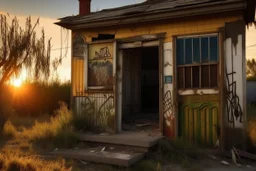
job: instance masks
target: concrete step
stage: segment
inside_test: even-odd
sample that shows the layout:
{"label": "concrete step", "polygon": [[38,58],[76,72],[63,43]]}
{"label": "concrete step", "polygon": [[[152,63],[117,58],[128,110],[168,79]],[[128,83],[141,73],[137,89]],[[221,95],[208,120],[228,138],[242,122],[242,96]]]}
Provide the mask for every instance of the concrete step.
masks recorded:
{"label": "concrete step", "polygon": [[101,150],[89,149],[91,148],[87,149],[69,150],[60,150],[52,152],[49,154],[56,156],[60,156],[65,158],[69,158],[86,161],[88,162],[92,162],[104,164],[115,165],[119,166],[123,166],[127,167],[138,162],[139,161],[144,157],[145,153],[124,152]]}
{"label": "concrete step", "polygon": [[163,138],[163,136],[158,134],[150,134],[142,132],[122,132],[122,133],[110,135],[111,134],[79,134],[79,140],[87,142],[92,142],[109,144],[118,145],[128,146],[145,148],[149,148],[157,144],[159,140]]}

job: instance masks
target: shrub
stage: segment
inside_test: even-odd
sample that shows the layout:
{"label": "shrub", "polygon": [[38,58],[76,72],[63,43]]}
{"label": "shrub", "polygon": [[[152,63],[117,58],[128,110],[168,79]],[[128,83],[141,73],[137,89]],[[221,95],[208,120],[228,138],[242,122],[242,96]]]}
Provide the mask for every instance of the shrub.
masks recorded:
{"label": "shrub", "polygon": [[16,136],[17,134],[17,130],[16,129],[10,121],[8,120],[5,124],[3,128],[3,132],[2,133],[4,137],[11,138]]}
{"label": "shrub", "polygon": [[51,114],[56,110],[59,106],[58,102],[61,101],[66,102],[64,103],[69,104],[70,100],[70,82],[61,83],[58,79],[56,79],[48,83],[46,82],[25,82],[19,89],[19,91],[14,92],[14,97],[13,104],[12,106],[19,115],[28,116],[32,116],[36,117],[46,113]]}
{"label": "shrub", "polygon": [[54,115],[56,115],[51,117],[49,122],[43,122],[41,123],[36,121],[34,126],[33,127],[29,129],[25,128],[24,129],[21,135],[22,136],[39,144],[49,144],[50,142],[54,144],[55,146],[60,147],[70,147],[74,145],[77,140],[77,135],[74,133],[72,123],[72,118],[73,120],[72,114],[64,103],[60,103],[60,109],[56,110],[54,114]]}
{"label": "shrub", "polygon": [[46,170],[52,170],[65,171],[70,170],[65,167],[65,162],[53,161],[46,161],[41,159],[41,158],[33,156],[30,157],[26,156],[19,151],[18,150],[14,151],[9,151],[11,150],[7,151],[4,151],[4,152],[0,154],[0,163],[1,170],[12,171],[23,171],[21,170],[27,171]]}

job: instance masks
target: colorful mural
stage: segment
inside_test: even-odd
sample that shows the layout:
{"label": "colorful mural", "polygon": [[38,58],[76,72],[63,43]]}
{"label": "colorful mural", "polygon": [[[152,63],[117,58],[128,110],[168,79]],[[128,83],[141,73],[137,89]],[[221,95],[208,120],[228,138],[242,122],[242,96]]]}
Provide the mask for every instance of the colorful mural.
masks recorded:
{"label": "colorful mural", "polygon": [[94,44],[89,46],[89,55],[88,74],[88,86],[91,87],[99,87],[112,86],[113,84],[113,44],[109,43],[105,44]]}

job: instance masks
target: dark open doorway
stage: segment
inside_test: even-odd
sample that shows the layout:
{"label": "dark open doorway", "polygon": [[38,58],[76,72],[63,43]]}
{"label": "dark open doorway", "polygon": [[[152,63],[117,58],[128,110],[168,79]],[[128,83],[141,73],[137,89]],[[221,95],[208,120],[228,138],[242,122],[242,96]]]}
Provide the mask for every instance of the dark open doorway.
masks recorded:
{"label": "dark open doorway", "polygon": [[123,88],[122,111],[122,130],[150,130],[154,131],[158,130],[159,126],[159,53],[157,45],[156,47],[139,48],[129,49],[123,51],[123,75],[122,84]]}

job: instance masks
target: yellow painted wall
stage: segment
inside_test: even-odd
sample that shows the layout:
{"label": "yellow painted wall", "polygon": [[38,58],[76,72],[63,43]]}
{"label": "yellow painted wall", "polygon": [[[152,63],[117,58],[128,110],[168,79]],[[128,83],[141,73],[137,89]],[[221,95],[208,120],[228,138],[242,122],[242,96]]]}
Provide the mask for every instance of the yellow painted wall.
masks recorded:
{"label": "yellow painted wall", "polygon": [[72,58],[72,75],[71,73],[72,81],[72,90],[73,96],[82,96],[84,91],[85,86],[84,83],[84,60],[80,58]]}
{"label": "yellow painted wall", "polygon": [[[98,36],[98,34],[115,34],[116,39],[131,37],[140,35],[161,33],[165,32],[167,33],[164,42],[172,42],[172,37],[175,36],[193,34],[197,34],[213,32],[217,32],[220,28],[224,26],[226,22],[229,22],[238,20],[243,19],[243,15],[239,11],[234,13],[229,13],[216,15],[214,16],[192,17],[185,19],[178,19],[158,22],[146,24],[135,24],[127,26],[121,26],[109,28],[104,28],[89,30],[91,29],[79,31],[85,38],[86,42],[91,42],[92,38]],[[76,92],[80,90],[81,87],[84,87],[84,82],[83,71],[84,73],[83,64],[83,60],[78,60],[73,57],[72,67],[72,71],[73,95],[76,96]],[[73,30],[72,35],[74,36],[78,33]]]}

